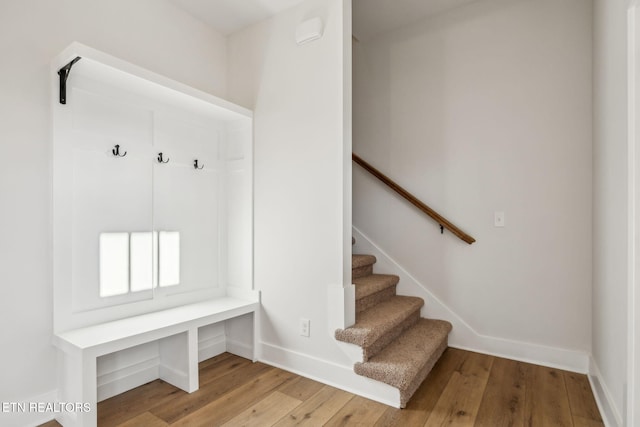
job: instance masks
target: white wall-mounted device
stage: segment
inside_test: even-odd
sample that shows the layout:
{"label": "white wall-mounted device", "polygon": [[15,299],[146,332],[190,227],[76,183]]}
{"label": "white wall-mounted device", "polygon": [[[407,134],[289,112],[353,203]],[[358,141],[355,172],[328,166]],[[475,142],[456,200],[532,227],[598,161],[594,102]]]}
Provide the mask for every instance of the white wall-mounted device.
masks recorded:
{"label": "white wall-mounted device", "polygon": [[323,33],[323,23],[320,17],[317,17],[304,21],[297,26],[296,31],[296,40],[297,44],[302,45],[318,39],[322,37]]}

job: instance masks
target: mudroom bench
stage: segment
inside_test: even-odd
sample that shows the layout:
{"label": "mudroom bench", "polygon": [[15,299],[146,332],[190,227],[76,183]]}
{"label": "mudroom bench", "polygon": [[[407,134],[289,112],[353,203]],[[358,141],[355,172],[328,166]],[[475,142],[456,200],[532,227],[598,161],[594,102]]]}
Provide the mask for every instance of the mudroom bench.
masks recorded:
{"label": "mudroom bench", "polygon": [[97,358],[101,356],[153,341],[159,341],[159,378],[189,393],[196,391],[199,387],[198,372],[198,328],[251,313],[255,313],[259,306],[259,302],[246,300],[234,297],[223,297],[197,303],[131,317],[55,334],[53,338],[54,345],[59,349],[60,394],[66,402],[83,404],[91,410],[65,413],[61,413],[58,420],[66,427],[75,426],[91,427],[97,425]]}

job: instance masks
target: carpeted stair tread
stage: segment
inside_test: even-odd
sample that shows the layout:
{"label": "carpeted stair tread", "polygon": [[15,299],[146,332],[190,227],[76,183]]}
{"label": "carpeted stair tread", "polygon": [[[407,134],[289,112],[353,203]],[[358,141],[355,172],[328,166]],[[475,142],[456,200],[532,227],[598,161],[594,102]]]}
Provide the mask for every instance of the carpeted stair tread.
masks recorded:
{"label": "carpeted stair tread", "polygon": [[375,257],[371,255],[352,255],[352,281],[358,278],[367,276],[373,273],[373,265],[376,261]]}
{"label": "carpeted stair tread", "polygon": [[373,274],[359,278],[353,280],[354,285],[356,286],[355,295],[356,301],[397,285],[399,281],[399,277],[395,275],[377,274]]}
{"label": "carpeted stair tread", "polygon": [[366,362],[355,363],[354,369],[357,374],[388,384],[399,389],[401,393],[401,403],[403,407],[411,396],[426,377],[435,363],[447,347],[448,335],[452,327],[449,322],[438,320],[421,318],[415,325],[411,327],[381,351]]}
{"label": "carpeted stair tread", "polygon": [[409,318],[416,314],[425,303],[421,298],[405,296],[394,296],[388,300],[380,303],[356,315],[356,323],[351,327],[344,329],[339,329],[334,333],[337,340],[354,344],[364,347],[372,345],[379,339],[401,325]]}
{"label": "carpeted stair tread", "polygon": [[353,254],[352,257],[352,269],[360,268],[361,267],[365,267],[374,264],[376,261],[376,257],[372,255]]}

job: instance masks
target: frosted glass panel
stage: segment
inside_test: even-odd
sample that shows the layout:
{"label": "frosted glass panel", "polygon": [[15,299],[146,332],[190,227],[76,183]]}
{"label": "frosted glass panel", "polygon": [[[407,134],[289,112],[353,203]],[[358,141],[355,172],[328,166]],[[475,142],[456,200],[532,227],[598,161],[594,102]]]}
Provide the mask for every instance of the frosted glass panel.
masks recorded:
{"label": "frosted glass panel", "polygon": [[129,275],[129,237],[128,233],[101,233],[99,239],[99,251],[100,257],[99,261],[100,269],[100,296],[104,297],[125,294],[128,292]]}
{"label": "frosted glass panel", "polygon": [[160,287],[164,287],[176,285],[180,284],[180,232],[159,231],[159,283]]}
{"label": "frosted glass panel", "polygon": [[131,265],[131,291],[134,292],[152,289],[157,282],[157,275],[155,267],[157,260],[157,232],[133,232],[130,237]]}

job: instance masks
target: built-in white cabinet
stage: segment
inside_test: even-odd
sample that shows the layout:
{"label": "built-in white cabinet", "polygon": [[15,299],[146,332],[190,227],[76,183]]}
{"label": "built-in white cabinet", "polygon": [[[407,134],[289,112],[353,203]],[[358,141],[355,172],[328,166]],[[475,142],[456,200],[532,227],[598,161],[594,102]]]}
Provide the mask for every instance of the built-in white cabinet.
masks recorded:
{"label": "built-in white cabinet", "polygon": [[[227,295],[229,289],[252,292],[252,115],[250,111],[79,44],[74,44],[54,62],[52,101],[53,117],[54,330],[61,331]],[[56,74],[68,64],[66,71]]]}
{"label": "built-in white cabinet", "polygon": [[260,294],[253,289],[252,113],[245,109],[74,42],[52,63],[52,128],[54,344],[59,350],[59,401],[84,403],[82,410],[57,414],[56,419],[65,426],[97,426],[97,401],[159,377],[189,393],[199,389],[198,362],[226,350],[254,360]]}

